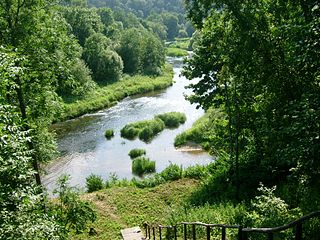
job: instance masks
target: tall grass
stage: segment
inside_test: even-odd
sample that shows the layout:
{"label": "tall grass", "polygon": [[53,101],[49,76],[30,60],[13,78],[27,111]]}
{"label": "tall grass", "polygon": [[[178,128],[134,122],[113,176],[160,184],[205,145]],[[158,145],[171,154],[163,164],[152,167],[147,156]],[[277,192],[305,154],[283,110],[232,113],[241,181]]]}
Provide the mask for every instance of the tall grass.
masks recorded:
{"label": "tall grass", "polygon": [[161,119],[155,118],[156,119],[140,121],[134,123],[130,123],[124,126],[121,130],[121,137],[123,137],[129,139],[134,139],[138,136],[141,141],[147,142],[151,141],[154,136],[160,132],[165,128],[165,125]]}
{"label": "tall grass", "polygon": [[175,147],[179,147],[185,145],[189,142],[194,142],[201,145],[204,149],[209,150],[210,147],[214,147],[221,143],[221,142],[217,135],[217,132],[226,127],[227,123],[225,115],[221,110],[212,108],[207,111],[204,115],[195,122],[191,128],[179,134],[175,137],[174,144]]}
{"label": "tall grass", "polygon": [[140,176],[141,176],[146,173],[150,173],[155,172],[155,161],[151,161],[150,159],[143,157],[136,157],[132,162],[132,172],[137,175]]}
{"label": "tall grass", "polygon": [[140,149],[136,148],[131,150],[130,151],[128,155],[130,156],[131,160],[132,159],[139,157],[146,154],[146,150],[144,149]]}
{"label": "tall grass", "polygon": [[179,126],[181,124],[185,123],[186,119],[186,115],[184,113],[178,112],[171,112],[167,113],[156,115],[156,118],[160,118],[164,123],[166,127],[171,128],[175,128]]}
{"label": "tall grass", "polygon": [[172,85],[173,73],[172,66],[167,63],[163,70],[163,75],[156,77],[144,76],[140,75],[130,76],[126,76],[120,80],[116,82],[109,84],[105,86],[100,86],[95,90],[91,92],[86,96],[82,98],[72,98],[65,100],[63,106],[64,110],[59,117],[57,117],[55,121],[61,121],[74,118],[82,115],[87,113],[97,111],[103,108],[107,108],[113,106],[119,101],[128,96],[150,92],[158,90],[163,89]]}

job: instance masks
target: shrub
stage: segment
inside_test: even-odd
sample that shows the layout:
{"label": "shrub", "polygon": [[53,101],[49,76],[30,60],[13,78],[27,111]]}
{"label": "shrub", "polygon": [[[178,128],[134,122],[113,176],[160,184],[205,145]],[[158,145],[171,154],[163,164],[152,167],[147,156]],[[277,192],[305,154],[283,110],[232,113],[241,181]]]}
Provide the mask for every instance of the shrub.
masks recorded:
{"label": "shrub", "polygon": [[144,149],[133,149],[129,152],[128,156],[129,155],[131,159],[133,159],[141,156],[146,154],[146,150]]}
{"label": "shrub", "polygon": [[121,137],[123,137],[129,139],[133,139],[138,136],[141,140],[145,141],[149,141],[158,133],[162,131],[165,127],[165,125],[161,119],[157,118],[156,119],[141,121],[136,122],[125,125],[121,130]]}
{"label": "shrub", "polygon": [[57,221],[66,233],[73,231],[80,233],[87,229],[89,222],[94,222],[96,218],[96,214],[89,203],[81,200],[79,194],[79,193],[76,189],[69,186],[69,176],[63,174],[58,180],[58,188],[53,192],[59,195],[58,204],[54,204],[53,208],[52,210],[56,213],[56,217]]}
{"label": "shrub", "polygon": [[188,168],[184,170],[184,177],[196,179],[202,179],[206,177],[208,177],[209,173],[208,171],[208,167],[207,166],[203,166],[196,164],[198,165],[188,167]]}
{"label": "shrub", "polygon": [[140,176],[146,173],[150,173],[155,172],[155,161],[151,161],[150,159],[143,157],[137,157],[139,158],[135,158],[132,163],[132,172]]}
{"label": "shrub", "polygon": [[87,190],[89,193],[92,192],[97,191],[103,189],[103,180],[100,176],[92,174],[86,178],[86,184]]}
{"label": "shrub", "polygon": [[160,175],[167,181],[172,181],[177,180],[182,178],[182,172],[183,172],[182,168],[175,164],[170,163],[170,165],[161,172]]}
{"label": "shrub", "polygon": [[111,129],[107,129],[105,132],[105,136],[108,140],[112,138],[114,135],[114,131]]}
{"label": "shrub", "polygon": [[152,137],[153,139],[154,134],[151,128],[150,127],[146,127],[142,129],[139,134],[139,139],[145,142],[147,142],[151,141]]}
{"label": "shrub", "polygon": [[164,123],[166,127],[171,128],[175,128],[179,126],[181,124],[185,123],[186,119],[186,115],[184,113],[176,112],[170,112],[168,113],[160,114],[155,117],[161,119]]}
{"label": "shrub", "polygon": [[125,127],[121,129],[121,137],[122,137],[126,138],[130,140],[134,139],[138,136],[139,132],[139,129],[134,127],[134,126],[130,124],[126,124],[128,125],[125,125]]}
{"label": "shrub", "polygon": [[175,147],[179,147],[187,143],[187,132],[184,132],[179,134],[175,137],[174,141],[174,145]]}

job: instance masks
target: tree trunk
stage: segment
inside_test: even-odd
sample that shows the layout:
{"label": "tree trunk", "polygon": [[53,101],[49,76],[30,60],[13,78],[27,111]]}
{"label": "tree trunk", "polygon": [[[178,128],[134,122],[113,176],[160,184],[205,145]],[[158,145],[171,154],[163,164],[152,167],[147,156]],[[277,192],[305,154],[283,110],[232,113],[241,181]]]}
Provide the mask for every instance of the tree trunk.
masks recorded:
{"label": "tree trunk", "polygon": [[[18,86],[16,89],[16,91],[19,103],[19,106],[22,118],[24,121],[25,130],[30,130],[30,128],[27,122],[26,106],[22,89],[22,85],[19,75],[16,80],[16,82]],[[41,187],[42,185],[40,175],[39,167],[37,159],[36,154],[32,153],[32,165],[35,172],[35,178],[37,185]],[[34,149],[33,143],[29,141],[28,144],[29,149],[32,150]]]}

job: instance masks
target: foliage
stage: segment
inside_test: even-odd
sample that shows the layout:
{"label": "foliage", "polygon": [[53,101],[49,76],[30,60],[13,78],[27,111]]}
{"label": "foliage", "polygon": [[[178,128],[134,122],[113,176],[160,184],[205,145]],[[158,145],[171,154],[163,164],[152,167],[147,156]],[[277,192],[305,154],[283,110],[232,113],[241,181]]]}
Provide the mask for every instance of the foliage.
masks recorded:
{"label": "foliage", "polygon": [[64,175],[58,179],[57,188],[54,192],[59,196],[58,200],[58,204],[53,205],[52,207],[55,211],[58,218],[58,222],[63,228],[66,233],[69,233],[70,231],[74,231],[78,234],[82,232],[87,229],[87,224],[94,222],[96,218],[96,214],[88,202],[80,200],[79,193],[74,188],[70,187],[68,182],[70,176]]}
{"label": "foliage", "polygon": [[172,57],[185,57],[189,55],[187,51],[183,49],[171,47],[168,47],[166,50],[166,55]]}
{"label": "foliage", "polygon": [[1,97],[0,99],[0,190],[0,239],[21,239],[25,240],[30,239],[62,239],[62,235],[59,226],[55,223],[55,218],[46,213],[43,208],[44,200],[40,190],[35,184],[34,179],[34,172],[32,168],[32,163],[31,152],[28,147],[30,140],[30,131],[23,130],[23,124],[19,115],[16,109],[10,106],[1,105]]}
{"label": "foliage", "polygon": [[[216,166],[220,175],[212,178],[210,191],[217,193],[218,184],[225,183],[231,198],[252,197],[255,191],[243,194],[248,189],[257,189],[259,181],[269,185],[282,184],[295,184],[309,190],[307,194],[318,200],[318,191],[309,194],[314,187],[319,184],[319,140],[318,136],[319,108],[319,76],[319,49],[312,46],[319,46],[319,8],[316,1],[304,2],[282,2],[270,0],[261,2],[217,1],[200,1],[186,0],[187,12],[199,32],[197,47],[193,56],[188,61],[184,74],[191,79],[199,77],[199,81],[190,85],[195,94],[188,99],[207,109],[213,106],[218,107],[225,112],[227,124],[221,126],[221,131],[212,137],[224,139],[227,144],[216,147],[220,155],[226,153],[225,163]],[[290,196],[295,205],[301,204],[296,196]],[[248,176],[249,169],[255,169],[255,174]]]}
{"label": "foliage", "polygon": [[108,82],[115,81],[119,80],[122,74],[123,64],[121,57],[114,51],[111,49],[113,48],[111,40],[107,38],[107,37],[100,33],[96,33],[91,35],[86,39],[84,47],[84,51],[83,55],[85,60],[89,66],[93,73],[95,80],[101,82]]}
{"label": "foliage", "polygon": [[151,161],[150,159],[143,157],[138,157],[134,159],[133,158],[132,165],[132,171],[133,173],[138,175],[141,176],[146,173],[150,173],[155,172],[155,161]]}
{"label": "foliage", "polygon": [[106,133],[104,134],[107,139],[111,139],[114,135],[114,131],[112,129],[108,129],[104,132]]}
{"label": "foliage", "polygon": [[168,216],[187,201],[188,197],[193,190],[197,188],[198,184],[195,180],[185,179],[179,181],[167,183],[158,186],[154,188],[148,188],[142,189],[134,186],[118,187],[118,185],[95,193],[87,194],[83,196],[84,199],[91,202],[97,211],[97,219],[93,224],[94,229],[97,231],[97,235],[90,237],[86,234],[76,235],[73,239],[106,239],[121,240],[122,238],[119,232],[123,227],[124,222],[130,226],[139,226],[143,229],[141,224],[145,222],[156,223],[169,224],[168,220]]}
{"label": "foliage", "polygon": [[139,157],[146,154],[146,150],[144,149],[136,149],[138,148],[130,150],[129,154],[128,154],[132,160],[133,159]]}
{"label": "foliage", "polygon": [[204,179],[208,177],[209,177],[209,166],[204,166],[197,164],[198,165],[187,167],[189,168],[184,169],[183,173],[183,177],[187,178],[198,179]]}
{"label": "foliage", "polygon": [[183,171],[181,166],[180,168],[178,165],[170,163],[170,165],[163,170],[160,174],[161,177],[166,181],[172,181],[176,180],[181,179],[183,175],[182,176]]}
{"label": "foliage", "polygon": [[117,82],[112,83],[106,86],[101,86],[87,95],[86,97],[80,99],[78,98],[71,98],[67,99],[64,105],[64,110],[62,114],[55,119],[58,120],[64,120],[77,117],[89,112],[92,112],[106,107],[110,107],[127,96],[130,96],[135,94],[144,93],[156,90],[164,89],[172,84],[172,79],[173,73],[171,65],[166,65],[163,71],[163,75],[156,77],[150,77],[138,75],[124,78]]}
{"label": "foliage", "polygon": [[87,192],[92,192],[97,191],[103,189],[104,185],[103,183],[103,179],[100,176],[92,174],[86,178],[86,184]]}
{"label": "foliage", "polygon": [[160,118],[164,123],[167,128],[175,128],[179,126],[181,124],[185,123],[186,119],[186,115],[184,113],[178,112],[170,112],[168,113],[160,114],[155,116],[155,118]]}
{"label": "foliage", "polygon": [[227,124],[225,118],[225,114],[221,110],[212,108],[207,110],[205,114],[193,124],[192,128],[185,131],[179,134],[175,137],[174,144],[175,147],[179,147],[187,144],[190,142],[194,142],[200,145],[205,149],[217,154],[218,150],[223,149],[227,149],[228,145],[225,143],[225,139],[226,135],[223,135],[225,128]]}
{"label": "foliage", "polygon": [[64,17],[68,23],[71,27],[71,31],[77,38],[78,39],[81,46],[84,46],[86,39],[91,35],[95,33],[99,33],[103,31],[103,24],[100,17],[95,10],[96,9],[91,8],[87,8],[75,6],[76,7],[64,7],[60,9]]}
{"label": "foliage", "polygon": [[159,39],[157,38],[151,33],[147,31],[136,28],[131,28],[125,30],[121,33],[119,41],[120,45],[117,51],[121,57],[124,63],[124,72],[130,74],[135,74],[139,73],[151,75],[159,75],[161,67],[164,65],[164,61],[165,55],[164,47]]}
{"label": "foliage", "polygon": [[124,126],[121,130],[121,137],[127,138],[129,139],[133,139],[139,136],[139,139],[144,141],[147,142],[151,141],[154,136],[160,132],[165,128],[163,121],[157,118],[154,118],[156,119],[140,121],[133,123],[128,124]]}

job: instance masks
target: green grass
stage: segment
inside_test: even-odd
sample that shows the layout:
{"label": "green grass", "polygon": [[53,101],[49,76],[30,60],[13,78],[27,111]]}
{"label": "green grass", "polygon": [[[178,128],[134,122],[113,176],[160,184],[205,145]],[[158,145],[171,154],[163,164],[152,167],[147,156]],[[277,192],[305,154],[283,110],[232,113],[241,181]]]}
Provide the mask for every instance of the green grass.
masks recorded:
{"label": "green grass", "polygon": [[132,159],[139,157],[146,154],[146,150],[144,149],[140,149],[136,148],[131,150],[130,151],[128,155],[130,156],[131,160]]}
{"label": "green grass", "polygon": [[131,140],[137,138],[135,137],[139,136],[139,139],[145,142],[147,142],[151,141],[154,136],[160,132],[165,128],[165,125],[161,119],[155,118],[156,119],[140,121],[132,123],[130,123],[124,126],[121,130],[121,137],[123,137]]}
{"label": "green grass", "polygon": [[170,112],[168,113],[167,113],[156,115],[156,118],[160,118],[164,123],[167,128],[175,128],[177,127],[181,124],[185,123],[186,119],[186,115],[184,113],[176,112]]}
{"label": "green grass", "polygon": [[56,118],[56,121],[63,121],[69,119],[75,118],[87,113],[97,111],[101,109],[110,107],[114,105],[119,101],[128,96],[150,92],[158,90],[163,89],[172,85],[173,81],[173,71],[171,65],[167,64],[163,69],[163,75],[156,77],[143,76],[139,75],[133,76],[127,76],[120,80],[114,83],[109,84],[105,86],[99,86],[97,89],[90,93],[82,99],[67,99],[63,105],[64,109],[60,116]]}
{"label": "green grass", "polygon": [[184,57],[189,55],[188,52],[189,51],[193,50],[191,49],[190,48],[190,39],[188,38],[177,38],[175,41],[171,42],[167,45],[167,56],[176,57]]}
{"label": "green grass", "polygon": [[185,57],[189,55],[187,51],[188,50],[180,49],[181,48],[168,47],[166,51],[167,56],[174,57]]}
{"label": "green grass", "polygon": [[139,176],[142,176],[147,173],[151,173],[155,172],[155,161],[152,161],[148,158],[140,156],[140,157],[135,158],[132,162],[132,173],[133,173]]}
{"label": "green grass", "polygon": [[170,223],[170,219],[167,218],[184,204],[190,196],[198,187],[198,181],[190,179],[182,179],[182,180],[166,183],[153,188],[149,188],[141,189],[133,186],[123,187],[114,187],[102,190],[94,193],[83,195],[83,199],[92,203],[98,215],[97,220],[93,225],[94,229],[98,232],[96,236],[90,236],[86,233],[74,236],[72,239],[95,239],[118,240],[122,239],[120,233],[120,229],[136,226],[142,226],[143,222],[156,223]]}
{"label": "green grass", "polygon": [[227,123],[225,116],[221,110],[217,109],[209,109],[204,115],[195,122],[191,128],[179,134],[175,137],[174,144],[175,147],[180,147],[186,145],[190,142],[193,142],[201,145],[204,149],[208,149],[210,145],[214,144],[214,141],[219,142],[217,138],[213,138],[220,127],[225,127]]}

